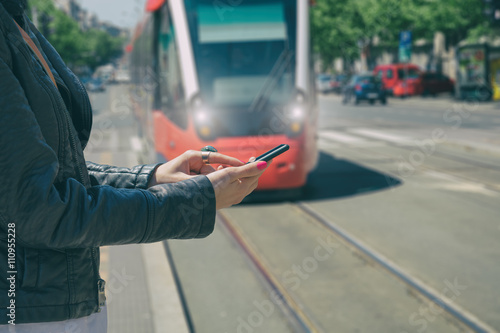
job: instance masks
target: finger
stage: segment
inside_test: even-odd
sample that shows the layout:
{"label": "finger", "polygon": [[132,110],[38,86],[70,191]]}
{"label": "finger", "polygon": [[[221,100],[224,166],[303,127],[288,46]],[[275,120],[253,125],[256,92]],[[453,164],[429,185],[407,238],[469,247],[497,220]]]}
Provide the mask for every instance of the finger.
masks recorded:
{"label": "finger", "polygon": [[229,176],[233,182],[237,179],[242,178],[246,178],[256,176],[260,176],[265,169],[266,169],[268,165],[267,162],[262,161],[258,161],[260,162],[246,164],[243,166],[235,168],[227,168]]}
{"label": "finger", "polygon": [[215,168],[210,165],[206,164],[204,164],[199,171],[199,174],[206,175],[215,171]]}
{"label": "finger", "polygon": [[255,179],[250,185],[250,190],[248,194],[249,194],[255,190],[258,186],[259,182],[259,178]]}
{"label": "finger", "polygon": [[170,181],[167,183],[174,183],[190,179],[197,176],[199,175],[196,173],[190,173],[189,175],[182,172],[178,172],[172,175],[171,174]]}
{"label": "finger", "polygon": [[[255,157],[251,157],[247,163],[250,163],[255,162],[256,158]],[[272,159],[268,161],[267,162],[269,166],[273,161],[273,159]]]}
{"label": "finger", "polygon": [[[220,153],[212,152],[211,152],[209,156],[209,163],[212,164],[222,164],[231,166],[235,166],[235,167],[244,165],[244,162],[243,162],[236,158],[226,155]],[[200,153],[200,158],[201,156],[201,151]]]}
{"label": "finger", "polygon": [[260,178],[260,175],[244,178],[238,179],[242,182],[240,183],[244,185],[248,188],[248,193],[249,193],[254,190],[257,186]]}
{"label": "finger", "polygon": [[238,201],[239,202],[254,191],[257,188],[258,184],[259,177],[252,177],[250,178],[238,179],[238,181],[233,183],[233,184],[237,184],[239,194],[236,196],[239,198]]}
{"label": "finger", "polygon": [[258,183],[260,177],[258,176],[252,176],[254,177],[250,177],[239,179],[240,183],[241,184],[247,187],[247,195],[251,192],[257,187]]}

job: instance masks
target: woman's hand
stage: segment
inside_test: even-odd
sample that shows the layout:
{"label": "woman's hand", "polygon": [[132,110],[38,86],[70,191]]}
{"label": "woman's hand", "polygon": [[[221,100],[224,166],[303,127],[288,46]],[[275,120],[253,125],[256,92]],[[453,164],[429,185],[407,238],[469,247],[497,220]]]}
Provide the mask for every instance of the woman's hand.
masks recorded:
{"label": "woman's hand", "polygon": [[[176,158],[166,163],[161,165],[156,169],[149,182],[148,187],[160,184],[173,183],[188,179],[198,175],[208,175],[216,170],[210,165],[203,162],[202,157],[202,152],[200,151],[189,150]],[[244,163],[237,159],[229,156],[214,152],[211,152],[209,156],[209,162],[215,164],[219,164],[222,166],[227,166],[238,167],[244,165]]]}
{"label": "woman's hand", "polygon": [[243,166],[220,168],[218,170],[207,175],[213,186],[216,198],[216,209],[226,208],[239,203],[257,187],[259,178],[267,167],[269,163],[262,161],[258,162],[250,163]]}

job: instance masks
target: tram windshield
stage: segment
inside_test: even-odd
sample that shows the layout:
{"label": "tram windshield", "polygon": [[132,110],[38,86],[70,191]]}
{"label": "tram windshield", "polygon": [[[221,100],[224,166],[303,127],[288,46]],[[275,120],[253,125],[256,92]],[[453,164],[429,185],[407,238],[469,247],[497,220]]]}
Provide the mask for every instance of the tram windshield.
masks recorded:
{"label": "tram windshield", "polygon": [[259,109],[263,105],[278,105],[290,102],[293,93],[295,64],[296,0],[273,0],[233,1],[232,5],[226,4],[218,6],[211,0],[187,0],[186,4],[201,95],[204,102],[212,106],[223,108]]}

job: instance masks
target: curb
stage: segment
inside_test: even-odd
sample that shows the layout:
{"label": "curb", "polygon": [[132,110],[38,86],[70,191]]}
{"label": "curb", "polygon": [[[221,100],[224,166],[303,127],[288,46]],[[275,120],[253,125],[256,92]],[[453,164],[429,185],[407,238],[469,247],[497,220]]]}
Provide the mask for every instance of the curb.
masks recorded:
{"label": "curb", "polygon": [[141,244],[141,247],[144,263],[146,279],[152,313],[153,326],[156,333],[165,332],[188,333],[190,332],[182,309],[182,305],[169,263],[166,256],[165,250],[161,242],[150,244]]}

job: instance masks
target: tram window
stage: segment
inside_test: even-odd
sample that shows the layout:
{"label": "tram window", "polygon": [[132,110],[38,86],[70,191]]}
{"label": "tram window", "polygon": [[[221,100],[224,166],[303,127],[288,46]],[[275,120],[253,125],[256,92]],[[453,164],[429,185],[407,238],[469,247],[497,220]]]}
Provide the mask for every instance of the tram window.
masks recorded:
{"label": "tram window", "polygon": [[181,68],[177,54],[178,50],[175,37],[175,31],[168,6],[164,6],[162,11],[159,35],[159,48],[158,52],[160,87],[160,97],[162,110],[172,121],[182,128],[187,128],[187,116],[185,106],[185,98],[182,77],[180,70]]}

